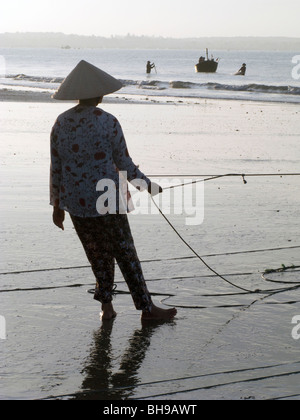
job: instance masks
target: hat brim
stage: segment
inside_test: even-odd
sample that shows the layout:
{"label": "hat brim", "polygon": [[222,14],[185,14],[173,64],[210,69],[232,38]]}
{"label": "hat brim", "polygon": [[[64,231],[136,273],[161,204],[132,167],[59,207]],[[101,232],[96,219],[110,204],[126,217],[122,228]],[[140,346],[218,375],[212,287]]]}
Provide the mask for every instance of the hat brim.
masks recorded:
{"label": "hat brim", "polygon": [[58,100],[81,100],[100,97],[113,93],[121,89],[123,86],[121,82],[112,76],[98,68],[87,62],[82,60],[66,78],[57,91],[52,96],[53,99]]}

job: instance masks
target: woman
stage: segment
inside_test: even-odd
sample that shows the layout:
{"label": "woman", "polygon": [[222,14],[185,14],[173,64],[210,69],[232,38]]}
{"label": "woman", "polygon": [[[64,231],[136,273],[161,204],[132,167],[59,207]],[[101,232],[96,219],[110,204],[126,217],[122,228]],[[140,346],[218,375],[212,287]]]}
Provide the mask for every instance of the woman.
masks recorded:
{"label": "woman", "polygon": [[[79,100],[79,105],[58,116],[51,134],[51,155],[50,202],[53,207],[53,223],[64,231],[65,211],[69,212],[76,231],[81,241],[96,278],[96,288],[94,298],[102,303],[102,319],[106,320],[114,318],[116,314],[112,303],[114,291],[114,269],[116,260],[128,286],[137,310],[142,311],[142,320],[169,320],[174,318],[177,312],[175,308],[167,310],[159,308],[154,305],[144,279],[140,262],[137,255],[124,207],[119,199],[122,193],[122,184],[120,180],[120,171],[127,171],[127,179],[141,189],[148,189],[148,192],[153,194],[163,191],[158,185],[153,183],[139,170],[130,157],[121,127],[116,118],[96,106],[102,102],[103,96],[118,90],[123,86],[118,80],[85,61],[81,61],[65,80],[52,98],[60,100]],[[108,189],[113,184],[112,192],[108,193]],[[110,200],[114,194],[115,200]],[[102,188],[104,184],[108,188]]]}

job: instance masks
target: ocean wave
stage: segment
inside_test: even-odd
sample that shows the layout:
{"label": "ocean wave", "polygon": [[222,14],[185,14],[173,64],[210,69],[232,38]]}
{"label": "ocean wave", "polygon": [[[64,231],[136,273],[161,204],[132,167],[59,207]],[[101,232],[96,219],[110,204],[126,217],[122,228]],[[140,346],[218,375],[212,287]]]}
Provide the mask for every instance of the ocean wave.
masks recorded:
{"label": "ocean wave", "polygon": [[123,85],[123,87],[130,86],[135,86],[141,89],[161,90],[168,89],[169,87],[169,83],[167,82],[163,82],[156,80],[138,81],[140,80],[126,80],[120,79],[120,81]]}
{"label": "ocean wave", "polygon": [[42,83],[55,83],[60,84],[65,79],[61,77],[47,77],[35,76],[31,76],[23,74],[18,74],[16,75],[7,75],[6,78],[11,79],[17,81],[24,81]]}
{"label": "ocean wave", "polygon": [[177,81],[169,82],[169,87],[175,89],[203,89],[218,90],[238,92],[247,92],[268,93],[298,95],[300,95],[300,87],[285,85],[283,86],[258,84],[254,83],[242,85],[222,84],[210,82],[201,84],[191,82]]}
{"label": "ocean wave", "polygon": [[124,86],[131,86],[136,85],[142,89],[154,89],[158,90],[171,89],[200,89],[219,90],[235,92],[245,92],[268,93],[291,95],[300,95],[300,87],[293,86],[289,85],[269,85],[252,83],[243,85],[225,84],[216,83],[212,82],[202,83],[197,83],[185,81],[177,81],[163,82],[158,80],[144,81],[125,80],[121,80]]}
{"label": "ocean wave", "polygon": [[[261,93],[265,94],[300,95],[300,87],[289,85],[270,85],[253,83],[245,84],[225,84],[213,82],[199,83],[178,80],[172,81],[148,80],[120,79],[124,87],[136,87],[140,89],[157,91],[164,90],[199,90],[200,92],[204,90],[216,91]],[[19,74],[15,75],[8,75],[5,77],[18,83],[37,83],[37,85],[42,84],[59,84],[63,82],[64,78],[60,77],[53,77],[31,76],[23,74]]]}
{"label": "ocean wave", "polygon": [[288,85],[284,86],[258,84],[253,83],[244,85],[230,85],[214,83],[206,83],[208,89],[233,91],[246,92],[268,93],[285,94],[300,95],[300,88],[298,87]]}
{"label": "ocean wave", "polygon": [[191,89],[199,87],[203,86],[200,84],[196,84],[191,82],[177,81],[170,81],[169,84],[170,88],[177,89]]}

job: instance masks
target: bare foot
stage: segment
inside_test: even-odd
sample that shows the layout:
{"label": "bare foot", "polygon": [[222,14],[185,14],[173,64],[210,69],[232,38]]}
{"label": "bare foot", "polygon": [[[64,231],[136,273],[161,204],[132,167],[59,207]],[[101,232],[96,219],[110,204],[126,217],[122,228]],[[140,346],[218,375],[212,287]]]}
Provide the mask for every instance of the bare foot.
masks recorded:
{"label": "bare foot", "polygon": [[160,321],[167,320],[173,320],[177,313],[177,309],[176,308],[168,309],[163,309],[153,305],[150,313],[148,312],[143,312],[142,315],[142,320],[162,320]]}
{"label": "bare foot", "polygon": [[112,303],[107,303],[109,304],[103,304],[102,307],[102,314],[101,319],[104,320],[111,320],[115,318],[116,318],[117,314],[114,310]]}

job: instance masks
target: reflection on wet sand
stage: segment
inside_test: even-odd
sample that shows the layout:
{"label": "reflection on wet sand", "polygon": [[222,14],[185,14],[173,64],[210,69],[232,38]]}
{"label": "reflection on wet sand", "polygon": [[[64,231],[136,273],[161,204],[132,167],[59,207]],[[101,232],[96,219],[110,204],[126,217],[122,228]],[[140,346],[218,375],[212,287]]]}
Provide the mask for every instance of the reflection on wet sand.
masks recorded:
{"label": "reflection on wet sand", "polygon": [[105,321],[99,330],[94,333],[94,345],[91,350],[91,354],[83,371],[85,378],[82,384],[82,392],[77,394],[74,399],[79,400],[122,400],[130,398],[134,393],[135,386],[140,382],[138,371],[142,364],[151,342],[151,338],[154,333],[163,323],[156,322],[154,323],[142,323],[142,327],[134,331],[128,342],[128,346],[122,357],[118,372],[113,373],[114,369],[113,364],[113,350],[111,342],[111,335],[115,321]]}

